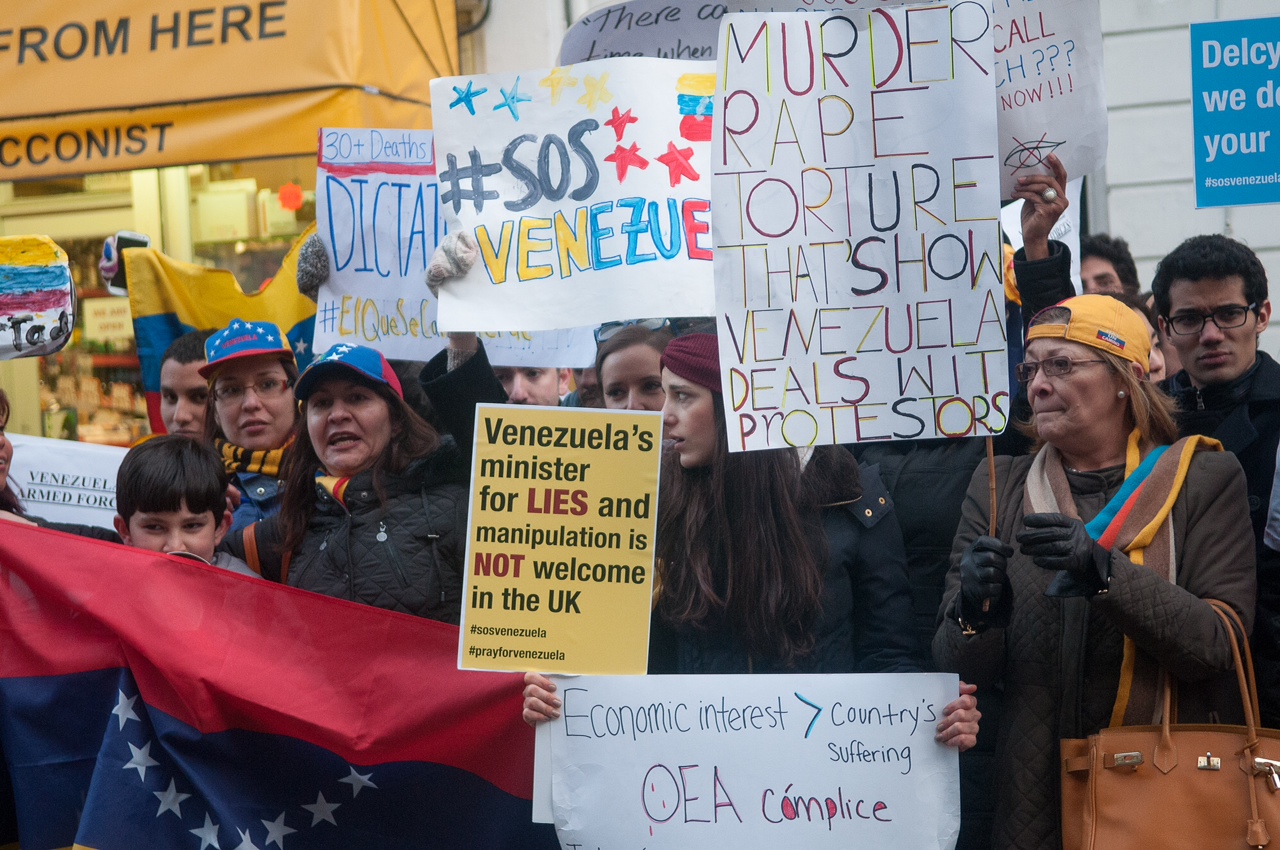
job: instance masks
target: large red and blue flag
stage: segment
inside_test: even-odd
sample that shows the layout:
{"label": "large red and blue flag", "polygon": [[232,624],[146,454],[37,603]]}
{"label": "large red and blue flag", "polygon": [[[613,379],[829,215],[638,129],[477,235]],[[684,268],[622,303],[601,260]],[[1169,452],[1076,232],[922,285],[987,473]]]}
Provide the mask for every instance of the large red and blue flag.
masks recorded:
{"label": "large red and blue flag", "polygon": [[518,676],[457,671],[456,664],[457,628],[329,598],[171,557],[6,523],[0,539],[0,743],[13,787],[21,848],[177,848],[231,850],[334,848],[555,848],[553,828],[531,823],[533,734],[520,720],[521,682]]}

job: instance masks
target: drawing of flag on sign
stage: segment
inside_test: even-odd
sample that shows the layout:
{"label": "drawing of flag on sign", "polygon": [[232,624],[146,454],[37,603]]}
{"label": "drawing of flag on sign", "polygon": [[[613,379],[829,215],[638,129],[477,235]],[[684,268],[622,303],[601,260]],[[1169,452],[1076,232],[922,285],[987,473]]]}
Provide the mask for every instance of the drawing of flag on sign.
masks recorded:
{"label": "drawing of flag on sign", "polygon": [[151,427],[154,433],[164,433],[159,404],[161,360],[170,343],[189,331],[226,328],[233,319],[274,323],[286,334],[301,370],[310,363],[316,305],[297,290],[297,257],[302,244],[316,231],[313,223],[299,236],[285,258],[278,273],[255,294],[246,294],[231,272],[178,261],[150,248],[128,248],[122,252]]}
{"label": "drawing of flag on sign", "polygon": [[23,850],[72,847],[100,850],[147,847],[235,850],[422,847],[479,848],[554,848],[552,828],[530,823],[533,733],[520,721],[520,679],[507,675],[461,672],[454,667],[458,634],[453,627],[275,585],[210,567],[36,528],[10,527],[0,541],[0,741],[14,787]]}
{"label": "drawing of flag on sign", "polygon": [[55,353],[67,343],[74,320],[74,289],[66,253],[49,238],[42,236],[0,237],[0,361],[16,357],[40,356]]}

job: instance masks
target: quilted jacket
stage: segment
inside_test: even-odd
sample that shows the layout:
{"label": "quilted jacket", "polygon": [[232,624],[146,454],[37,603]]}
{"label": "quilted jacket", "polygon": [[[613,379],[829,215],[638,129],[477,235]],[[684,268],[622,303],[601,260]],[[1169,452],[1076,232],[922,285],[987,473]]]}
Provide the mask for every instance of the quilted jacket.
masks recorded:
{"label": "quilted jacket", "polygon": [[[289,585],[335,597],[454,624],[460,620],[468,497],[466,468],[451,438],[445,438],[436,453],[413,462],[402,474],[385,474],[382,480],[383,500],[374,486],[370,471],[354,476],[345,490],[345,508],[321,488],[303,543],[293,555],[285,580]],[[274,544],[278,538],[275,517],[260,523],[257,533],[264,577],[279,581],[280,570]],[[243,557],[240,535],[228,537],[231,553]]]}
{"label": "quilted jacket", "polygon": [[[1246,504],[1245,478],[1237,459],[1228,453],[1196,453],[1172,514],[1177,560],[1176,586],[1113,550],[1111,558],[1112,579],[1107,593],[1090,598],[1051,598],[1043,595],[1055,573],[1040,568],[1018,550],[1015,538],[1024,514],[1024,485],[1033,457],[996,458],[998,537],[1016,548],[1007,566],[1013,602],[1007,624],[966,637],[957,623],[960,558],[972,540],[987,533],[990,505],[987,465],[978,466],[965,499],[933,648],[936,665],[978,685],[979,704],[984,690],[1004,689],[1003,715],[996,746],[996,810],[993,847],[1046,850],[1060,847],[1059,738],[1089,735],[1108,723],[1117,692],[1125,633],[1179,679],[1179,720],[1185,723],[1235,720],[1242,715],[1234,676],[1229,641],[1224,627],[1203,598],[1215,598],[1230,604],[1249,626],[1253,618],[1255,589],[1253,541]],[[1122,483],[1123,468],[1067,475],[1079,516],[1086,522],[1096,516]]]}

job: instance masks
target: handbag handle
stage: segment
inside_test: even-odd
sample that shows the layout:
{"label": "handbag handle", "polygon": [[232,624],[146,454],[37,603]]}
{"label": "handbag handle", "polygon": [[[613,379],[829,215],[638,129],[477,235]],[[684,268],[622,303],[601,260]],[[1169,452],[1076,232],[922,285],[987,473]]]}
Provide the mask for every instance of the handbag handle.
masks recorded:
{"label": "handbag handle", "polygon": [[[1246,718],[1247,739],[1241,753],[1245,761],[1244,770],[1249,779],[1251,818],[1247,824],[1247,842],[1254,847],[1264,847],[1271,840],[1264,820],[1259,817],[1256,779],[1253,768],[1254,752],[1259,744],[1257,729],[1259,706],[1255,672],[1253,668],[1251,651],[1247,638],[1243,639],[1244,653],[1242,658],[1240,647],[1240,637],[1246,635],[1243,623],[1234,609],[1219,600],[1209,599],[1209,603],[1227,628],[1231,643],[1234,664]],[[1166,714],[1163,732],[1168,735],[1168,718]]]}

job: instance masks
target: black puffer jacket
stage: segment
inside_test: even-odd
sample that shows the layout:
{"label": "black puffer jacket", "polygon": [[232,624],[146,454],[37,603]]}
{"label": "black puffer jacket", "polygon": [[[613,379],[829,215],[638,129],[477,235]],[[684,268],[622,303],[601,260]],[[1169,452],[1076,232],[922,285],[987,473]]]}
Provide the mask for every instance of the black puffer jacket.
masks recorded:
{"label": "black puffer jacket", "polygon": [[[466,468],[451,438],[446,438],[434,454],[414,462],[401,474],[385,474],[381,483],[385,500],[379,496],[369,471],[353,477],[345,491],[345,508],[322,489],[302,544],[292,557],[284,580],[291,586],[357,602],[454,624],[460,621],[468,500]],[[276,545],[279,535],[275,517],[258,524],[258,544],[264,577],[279,581],[281,571]],[[226,549],[243,558],[243,536],[230,535]]]}

